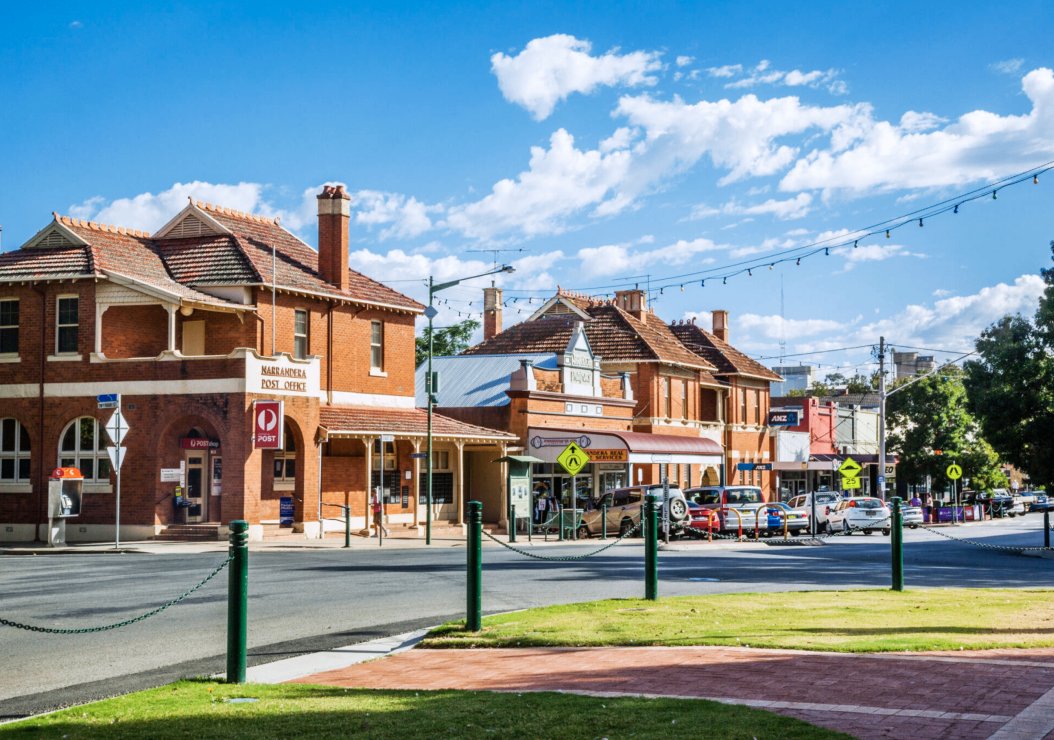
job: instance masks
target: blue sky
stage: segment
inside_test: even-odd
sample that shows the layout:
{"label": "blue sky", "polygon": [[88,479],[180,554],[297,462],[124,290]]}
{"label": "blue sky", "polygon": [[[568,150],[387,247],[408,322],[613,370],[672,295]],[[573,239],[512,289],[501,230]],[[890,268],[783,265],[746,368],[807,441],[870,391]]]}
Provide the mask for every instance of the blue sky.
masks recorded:
{"label": "blue sky", "polygon": [[[767,3],[525,4],[387,4],[377,7],[256,2],[137,4],[67,3],[8,7],[0,32],[0,220],[5,250],[18,247],[58,212],[126,226],[157,229],[191,196],[281,217],[288,227],[314,244],[314,195],[325,182],[342,182],[354,195],[351,264],[420,299],[428,274],[444,280],[485,270],[493,256],[470,250],[501,249],[518,271],[505,279],[507,324],[526,317],[557,285],[607,295],[618,285],[652,285],[652,305],[667,320],[695,317],[707,326],[711,309],[730,310],[733,342],[755,356],[800,355],[792,358],[848,373],[868,369],[868,352],[802,354],[876,342],[881,333],[895,346],[966,351],[979,331],[1007,311],[1031,314],[1041,289],[1037,270],[1047,264],[1053,172],[962,206],[905,228],[768,269],[779,253],[830,238],[835,246],[859,229],[956,196],[1054,159],[1054,56],[1048,50],[1054,12],[1047,3],[805,4]],[[479,312],[481,280],[443,292],[441,324]],[[744,259],[760,269],[699,285],[700,270],[727,276]]]}

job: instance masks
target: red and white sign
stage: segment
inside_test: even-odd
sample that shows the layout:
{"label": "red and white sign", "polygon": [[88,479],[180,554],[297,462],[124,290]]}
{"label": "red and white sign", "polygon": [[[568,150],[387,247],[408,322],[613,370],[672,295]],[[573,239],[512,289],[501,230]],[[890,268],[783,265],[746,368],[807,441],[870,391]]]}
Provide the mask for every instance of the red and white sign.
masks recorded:
{"label": "red and white sign", "polygon": [[255,401],[253,409],[253,448],[258,449],[282,449],[284,445],[283,433],[284,427],[283,420],[284,414],[282,401]]}
{"label": "red and white sign", "polygon": [[219,440],[214,440],[206,438],[196,437],[183,437],[181,440],[181,448],[191,450],[217,450],[221,447]]}

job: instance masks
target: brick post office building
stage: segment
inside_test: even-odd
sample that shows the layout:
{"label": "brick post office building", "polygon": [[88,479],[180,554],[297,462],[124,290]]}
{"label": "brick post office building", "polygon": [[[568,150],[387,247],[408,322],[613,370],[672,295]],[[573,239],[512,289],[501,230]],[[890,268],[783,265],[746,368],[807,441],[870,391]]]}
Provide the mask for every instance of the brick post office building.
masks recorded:
{"label": "brick post office building", "polygon": [[[192,201],[154,234],[57,216],[21,248],[0,258],[0,541],[41,539],[46,522],[46,479],[55,466],[77,466],[85,476],[83,511],[66,530],[70,540],[105,540],[114,537],[115,482],[102,425],[111,412],[97,409],[96,395],[119,392],[129,430],[121,479],[121,538],[152,538],[183,515],[172,506],[177,483],[161,473],[182,468],[188,521],[209,525],[217,537],[231,519],[248,519],[252,538],[260,538],[279,517],[280,498],[293,498],[295,529],[311,536],[343,526],[337,505],[349,505],[355,529],[367,528],[368,493],[383,481],[386,522],[414,527],[426,517],[418,495],[422,464],[413,454],[425,446],[425,412],[414,403],[414,322],[423,305],[348,268],[349,197],[342,188],[327,187],[319,197],[318,252],[270,219]],[[475,487],[501,485],[500,468],[488,462],[504,453],[511,435],[438,416],[434,437],[455,502],[436,509],[437,520],[459,523],[465,500]],[[270,452],[253,448],[252,409],[256,400],[282,400],[284,448]]]}

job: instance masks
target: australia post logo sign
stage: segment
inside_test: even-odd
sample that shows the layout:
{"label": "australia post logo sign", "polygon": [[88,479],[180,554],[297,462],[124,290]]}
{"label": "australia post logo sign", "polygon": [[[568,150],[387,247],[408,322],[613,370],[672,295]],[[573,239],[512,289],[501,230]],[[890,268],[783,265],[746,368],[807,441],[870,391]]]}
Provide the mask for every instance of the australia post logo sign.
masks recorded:
{"label": "australia post logo sign", "polygon": [[253,448],[258,449],[282,449],[284,445],[283,432],[283,401],[255,401],[253,408]]}

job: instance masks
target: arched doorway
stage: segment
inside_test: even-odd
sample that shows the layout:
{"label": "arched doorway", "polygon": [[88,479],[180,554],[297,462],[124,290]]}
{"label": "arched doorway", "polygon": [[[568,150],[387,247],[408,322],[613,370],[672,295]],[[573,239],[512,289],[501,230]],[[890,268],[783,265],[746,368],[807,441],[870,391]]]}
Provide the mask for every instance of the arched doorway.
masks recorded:
{"label": "arched doorway", "polygon": [[158,520],[163,523],[192,524],[222,521],[223,465],[221,441],[213,422],[203,416],[191,415],[174,420],[158,438],[158,442],[159,490],[155,500]]}

